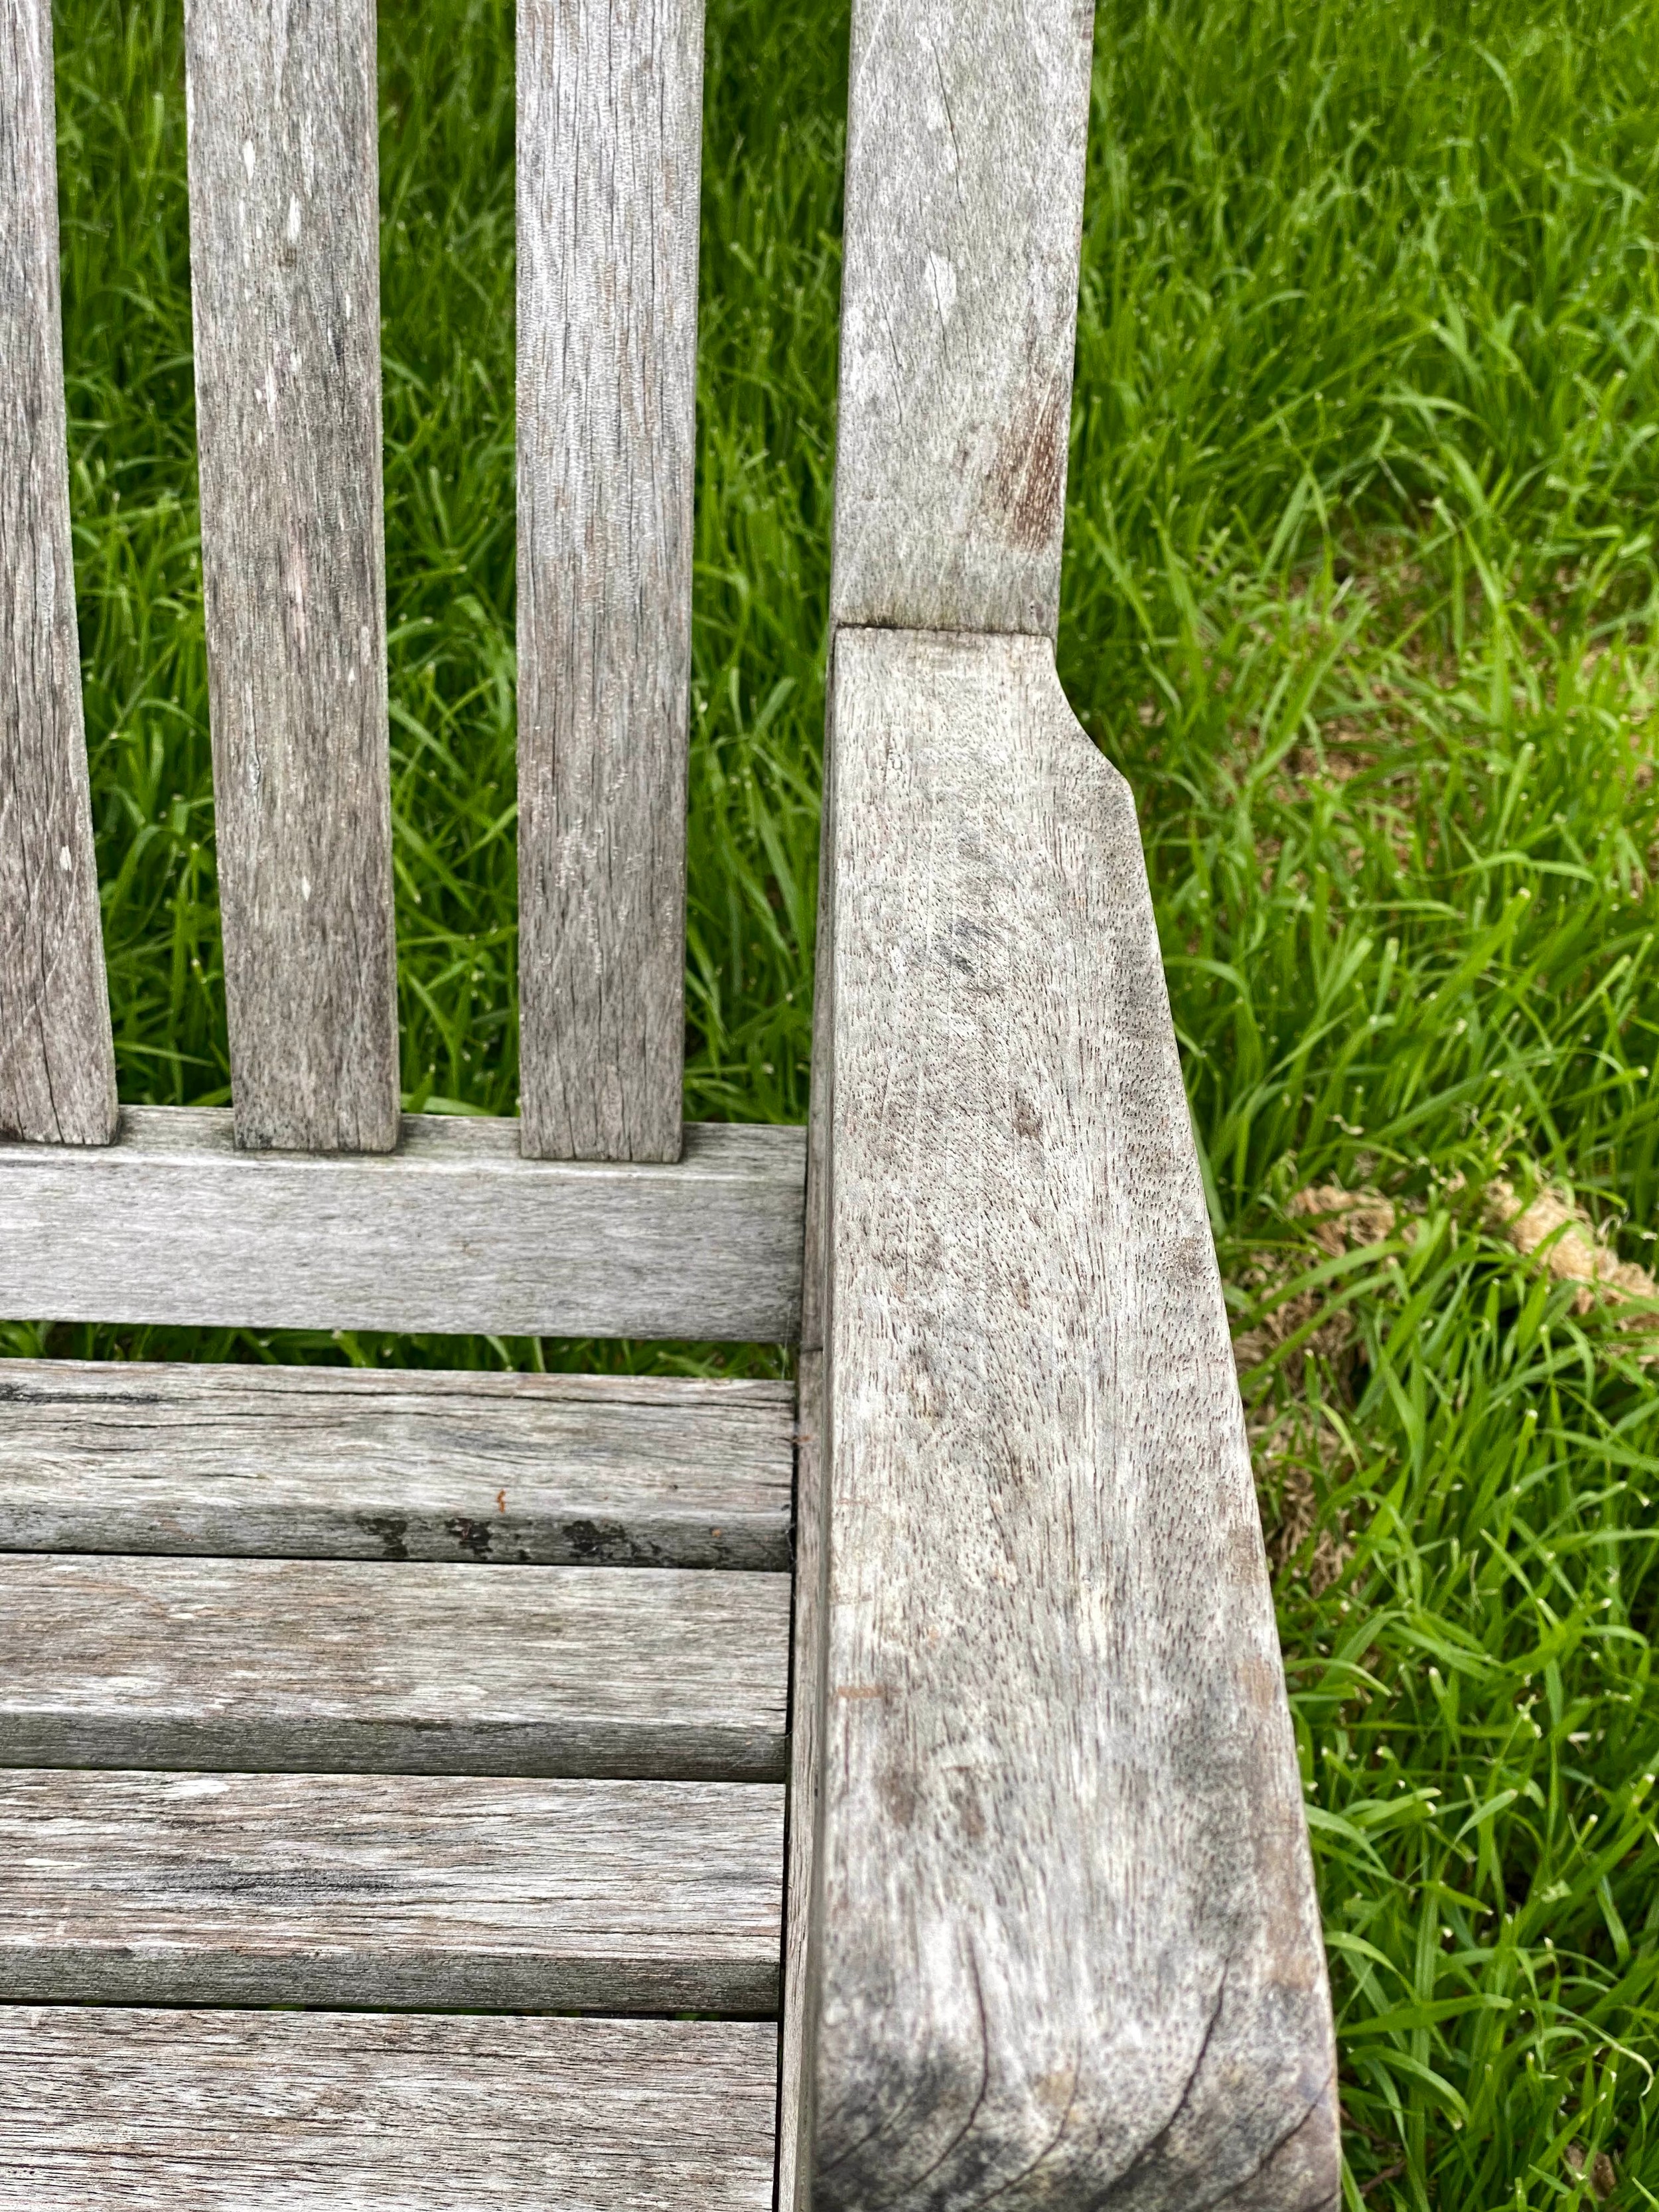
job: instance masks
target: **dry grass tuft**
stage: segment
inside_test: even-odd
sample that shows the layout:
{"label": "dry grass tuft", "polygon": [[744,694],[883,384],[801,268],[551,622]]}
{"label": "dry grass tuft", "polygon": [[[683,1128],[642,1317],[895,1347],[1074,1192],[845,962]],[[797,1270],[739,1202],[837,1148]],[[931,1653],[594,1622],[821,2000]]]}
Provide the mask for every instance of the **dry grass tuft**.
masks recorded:
{"label": "dry grass tuft", "polygon": [[1573,1301],[1573,1311],[1582,1316],[1593,1311],[1599,1303],[1655,1302],[1656,1311],[1626,1316],[1624,1326],[1659,1328],[1659,1284],[1645,1268],[1621,1259],[1586,1215],[1555,1191],[1545,1188],[1524,1205],[1510,1182],[1500,1177],[1486,1188],[1484,1212],[1485,1226],[1503,1235],[1522,1257],[1535,1256],[1553,1279],[1581,1285]]}

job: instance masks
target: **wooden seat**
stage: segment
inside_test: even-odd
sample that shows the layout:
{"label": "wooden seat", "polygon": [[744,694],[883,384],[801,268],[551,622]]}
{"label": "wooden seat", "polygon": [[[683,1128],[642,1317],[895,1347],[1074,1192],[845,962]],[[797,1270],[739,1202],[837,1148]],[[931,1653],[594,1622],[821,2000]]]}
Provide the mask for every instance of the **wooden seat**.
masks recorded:
{"label": "wooden seat", "polygon": [[781,1931],[793,1395],[786,1384],[17,1362],[0,1388],[0,1861],[27,1875],[0,1881],[0,2204],[240,2206],[272,2190],[279,2202],[546,2204],[771,2203]]}
{"label": "wooden seat", "polygon": [[1339,2201],[1333,2033],[1301,1797],[1228,1334],[1130,794],[1073,720],[1054,669],[1091,27],[1077,0],[857,0],[854,19],[817,1007],[809,1130],[686,1127],[681,1115],[702,0],[519,0],[520,1116],[488,1121],[404,1114],[399,1092],[381,508],[374,31],[372,0],[187,0],[191,222],[203,556],[233,1106],[170,1109],[119,1103],[102,952],[70,550],[48,0],[0,0],[0,1316],[36,1321],[757,1342],[794,1347],[791,1384],[11,1360],[0,1366],[0,2210],[296,2207],[998,2212],[1318,2212]]}

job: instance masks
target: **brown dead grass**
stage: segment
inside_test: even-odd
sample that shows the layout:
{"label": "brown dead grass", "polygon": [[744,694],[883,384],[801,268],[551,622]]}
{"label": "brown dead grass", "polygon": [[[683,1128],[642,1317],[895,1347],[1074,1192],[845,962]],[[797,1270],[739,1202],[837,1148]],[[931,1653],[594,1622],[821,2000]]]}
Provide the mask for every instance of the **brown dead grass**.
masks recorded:
{"label": "brown dead grass", "polygon": [[1586,1214],[1554,1190],[1544,1188],[1524,1204],[1510,1182],[1500,1178],[1487,1187],[1482,1215],[1486,1228],[1502,1235],[1523,1257],[1533,1258],[1556,1280],[1577,1285],[1572,1310],[1582,1317],[1603,1306],[1628,1306],[1637,1301],[1637,1310],[1620,1316],[1620,1328],[1659,1332],[1659,1283],[1649,1271],[1621,1258]]}

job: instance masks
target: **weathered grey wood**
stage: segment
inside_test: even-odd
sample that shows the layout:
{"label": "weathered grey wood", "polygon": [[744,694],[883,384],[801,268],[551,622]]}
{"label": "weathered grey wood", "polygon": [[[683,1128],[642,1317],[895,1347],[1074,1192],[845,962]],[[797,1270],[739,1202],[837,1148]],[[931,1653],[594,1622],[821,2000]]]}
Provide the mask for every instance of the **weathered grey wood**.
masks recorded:
{"label": "weathered grey wood", "polygon": [[467,2212],[483,2204],[510,2212],[770,2212],[777,2033],[767,2022],[218,2013],[15,2007],[0,2012],[0,2209],[20,2212],[244,2212],[264,2203],[291,2212]]}
{"label": "weathered grey wood", "polygon": [[684,894],[703,0],[518,0],[518,623],[522,1141],[527,1152],[549,1158],[669,1161],[680,1156],[684,1036]]}
{"label": "weathered grey wood", "polygon": [[236,1136],[244,1147],[388,1152],[398,1139],[398,1061],[391,853],[382,508],[374,12],[372,0],[187,0],[185,14],[192,283],[203,547],[221,896]]}
{"label": "weathered grey wood", "polygon": [[783,1790],[775,1786],[312,1775],[102,1773],[43,1771],[0,1773],[0,2002],[309,2005],[408,2008],[766,2013],[776,2008]]}
{"label": "weathered grey wood", "polygon": [[[795,1573],[792,1611],[789,1797],[786,1833],[785,1956],[780,2058],[777,2212],[803,2212],[809,2203],[815,2118],[817,1942],[820,1917],[814,1905],[822,1763],[828,1517],[825,1510],[823,1416],[824,1274],[834,1009],[831,923],[835,826],[833,777],[826,774],[822,810],[808,1159],[796,1462]],[[826,703],[826,765],[830,763],[834,715],[834,655]]]}
{"label": "weathered grey wood", "polygon": [[228,1326],[792,1340],[799,1326],[805,1137],[801,1129],[690,1125],[682,1161],[668,1166],[571,1164],[521,1159],[515,1121],[408,1116],[398,1154],[351,1158],[247,1153],[234,1147],[227,1111],[130,1108],[115,1146],[95,1152],[0,1144],[0,1316]]}
{"label": "weathered grey wood", "polygon": [[1032,0],[966,7],[962,0],[858,0],[854,10],[847,175],[832,611],[836,623],[1049,634],[1056,625],[1073,355],[1093,0]]}
{"label": "weathered grey wood", "polygon": [[115,1133],[116,1086],[90,814],[70,539],[60,304],[50,0],[0,0],[0,1134],[58,1143],[103,1145]]}
{"label": "weathered grey wood", "polygon": [[787,1383],[476,1373],[385,1373],[356,1370],[15,1360],[0,1364],[0,1550],[186,1553],[789,1570],[793,1391]]}
{"label": "weathered grey wood", "polygon": [[800,1357],[799,1434],[797,1452],[796,1569],[793,1593],[788,1808],[786,1826],[783,1985],[780,2057],[777,2197],[778,2212],[793,2212],[808,2203],[803,2184],[811,2170],[817,2014],[811,1994],[818,1971],[813,1899],[823,1748],[824,1588],[826,1570],[823,1484],[823,1352],[803,1348]]}
{"label": "weathered grey wood", "polygon": [[15,1766],[135,1766],[752,1779],[781,1777],[786,1753],[788,1585],[786,1576],[701,1571],[525,1567],[508,1572],[474,1566],[47,1554],[0,1555],[0,1764]]}
{"label": "weathered grey wood", "polygon": [[820,2209],[1215,2205],[1310,2209],[1339,2201],[1332,2028],[1297,1773],[1229,1340],[1131,798],[1066,708],[1046,640],[843,631],[835,645],[833,1000],[826,1378],[830,1529],[817,1941],[820,1948],[812,2204]]}

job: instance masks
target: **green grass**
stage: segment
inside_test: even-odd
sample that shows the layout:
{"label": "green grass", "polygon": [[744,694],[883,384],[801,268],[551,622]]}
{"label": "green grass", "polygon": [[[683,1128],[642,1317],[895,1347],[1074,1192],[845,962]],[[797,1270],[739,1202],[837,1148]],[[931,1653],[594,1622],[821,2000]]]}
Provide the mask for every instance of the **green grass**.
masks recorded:
{"label": "green grass", "polygon": [[[1101,0],[1060,660],[1074,703],[1137,791],[1215,1226],[1238,1325],[1329,1941],[1343,2051],[1349,2203],[1453,2211],[1659,2202],[1659,1846],[1654,1833],[1659,1401],[1640,1334],[1527,1261],[1486,1223],[1492,1181],[1565,1188],[1628,1259],[1650,1261],[1659,1206],[1656,548],[1659,480],[1659,0]],[[797,1119],[805,1109],[831,452],[844,13],[710,0],[691,830],[689,1110]],[[405,1081],[412,1103],[500,1111],[514,1103],[510,11],[500,0],[432,0],[382,18],[388,556]],[[195,517],[178,20],[172,7],[66,0],[58,25],[68,356],[80,607],[121,1084],[129,1100],[223,1100],[227,1086]],[[12,1330],[8,1347],[291,1357],[766,1365],[768,1352]],[[1389,1194],[1361,1237],[1324,1231],[1291,1200],[1327,1184]]]}

